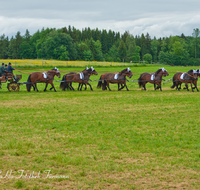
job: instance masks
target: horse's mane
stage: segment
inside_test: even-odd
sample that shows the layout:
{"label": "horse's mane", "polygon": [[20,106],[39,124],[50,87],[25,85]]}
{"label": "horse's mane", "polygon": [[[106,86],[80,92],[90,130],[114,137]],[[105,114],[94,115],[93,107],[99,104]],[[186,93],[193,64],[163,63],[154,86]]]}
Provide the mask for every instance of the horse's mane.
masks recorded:
{"label": "horse's mane", "polygon": [[163,69],[160,69],[156,71],[155,74],[156,75]]}
{"label": "horse's mane", "polygon": [[128,69],[125,69],[121,71],[118,73],[121,74],[127,70]]}
{"label": "horse's mane", "polygon": [[92,70],[93,69],[90,68],[86,69],[87,71],[91,72]]}
{"label": "horse's mane", "polygon": [[193,69],[190,70],[186,73],[191,74],[193,73]]}

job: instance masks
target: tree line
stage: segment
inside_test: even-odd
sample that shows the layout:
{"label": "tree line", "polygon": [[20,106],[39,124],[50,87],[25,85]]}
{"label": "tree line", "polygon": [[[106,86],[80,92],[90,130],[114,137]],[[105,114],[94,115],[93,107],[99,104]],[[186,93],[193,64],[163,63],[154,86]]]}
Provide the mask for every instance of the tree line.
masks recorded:
{"label": "tree line", "polygon": [[74,27],[69,26],[60,29],[50,28],[42,29],[31,35],[27,29],[23,37],[19,31],[18,31],[14,37],[9,38],[4,34],[0,36],[0,59],[45,59],[68,60],[98,61],[119,62],[136,62],[145,61],[149,63],[155,62],[156,63],[163,63],[173,65],[200,65],[200,32],[198,28],[194,29],[191,36],[186,36],[182,34],[179,36],[170,36],[156,39],[156,37],[152,38],[148,33],[134,36],[127,31],[122,34],[118,32],[103,30],[86,28],[79,30]]}

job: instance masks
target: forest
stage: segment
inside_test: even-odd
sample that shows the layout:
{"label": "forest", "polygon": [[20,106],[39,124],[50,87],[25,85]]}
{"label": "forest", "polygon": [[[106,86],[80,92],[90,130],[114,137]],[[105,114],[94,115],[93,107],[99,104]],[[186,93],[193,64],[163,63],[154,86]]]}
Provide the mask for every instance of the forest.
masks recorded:
{"label": "forest", "polygon": [[145,61],[145,63],[159,63],[171,65],[180,65],[184,66],[191,65],[195,66],[200,65],[200,32],[198,28],[191,30],[191,36],[185,36],[183,33],[179,36],[174,36],[164,37],[156,39],[156,37],[151,37],[149,33],[134,36],[127,31],[122,34],[111,30],[108,31],[104,29],[103,30],[86,28],[79,30],[74,27],[68,26],[60,29],[50,28],[42,29],[31,35],[27,28],[26,31],[24,35],[23,35],[18,31],[15,36],[10,38],[4,34],[0,36],[0,59],[46,59],[65,60],[69,61],[73,60],[86,61],[96,61],[119,62],[128,62],[132,63],[136,62],[139,63]]}

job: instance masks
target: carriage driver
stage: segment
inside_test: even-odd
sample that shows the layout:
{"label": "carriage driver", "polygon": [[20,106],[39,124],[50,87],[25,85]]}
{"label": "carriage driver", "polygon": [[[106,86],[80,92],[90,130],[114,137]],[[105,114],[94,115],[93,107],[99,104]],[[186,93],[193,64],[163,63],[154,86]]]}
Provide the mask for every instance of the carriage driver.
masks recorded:
{"label": "carriage driver", "polygon": [[[2,66],[0,68],[0,77],[3,78],[1,77],[6,75],[4,65],[4,63],[2,63]],[[1,79],[0,81],[0,90],[1,88]]]}
{"label": "carriage driver", "polygon": [[16,69],[12,67],[10,61],[9,64],[7,68],[7,72],[10,73],[14,74],[13,73],[13,69],[14,70]]}
{"label": "carriage driver", "polygon": [[13,75],[13,70],[14,70],[16,69],[12,67],[10,61],[9,64],[7,68],[7,71],[8,73],[12,73],[14,78],[15,80],[16,78],[14,73]]}

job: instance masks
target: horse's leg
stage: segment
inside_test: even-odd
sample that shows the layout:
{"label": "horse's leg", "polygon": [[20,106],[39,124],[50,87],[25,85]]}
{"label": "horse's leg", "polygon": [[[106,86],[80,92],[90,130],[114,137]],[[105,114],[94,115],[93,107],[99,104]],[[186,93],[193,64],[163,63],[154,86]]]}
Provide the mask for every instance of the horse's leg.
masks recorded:
{"label": "horse's leg", "polygon": [[125,86],[127,90],[128,92],[129,90],[127,86],[125,82]]}
{"label": "horse's leg", "polygon": [[36,90],[34,84],[32,84],[31,87],[33,87],[34,92]]}
{"label": "horse's leg", "polygon": [[195,87],[194,86],[194,90],[196,87],[197,91],[199,91],[197,87],[197,81],[194,81],[193,83]]}
{"label": "horse's leg", "polygon": [[187,91],[189,91],[188,86],[188,84],[186,82],[185,84]]}
{"label": "horse's leg", "polygon": [[47,82],[44,90],[45,91],[46,91],[48,84]]}
{"label": "horse's leg", "polygon": [[147,91],[146,86],[145,88],[146,83],[143,83],[143,87],[145,91]]}
{"label": "horse's leg", "polygon": [[85,83],[85,91],[87,89],[87,85]]}
{"label": "horse's leg", "polygon": [[106,85],[108,88],[110,92],[111,90],[109,86],[109,82],[107,82]]}
{"label": "horse's leg", "polygon": [[34,92],[36,88],[37,92],[38,92],[37,84],[36,83],[32,85],[35,86],[34,90]]}
{"label": "horse's leg", "polygon": [[160,91],[162,91],[161,84],[159,85]]}
{"label": "horse's leg", "polygon": [[93,91],[92,87],[87,81],[86,85],[87,83],[90,87],[91,91]]}
{"label": "horse's leg", "polygon": [[161,82],[159,81],[156,83],[158,91],[160,88],[160,91],[162,91],[161,84]]}
{"label": "horse's leg", "polygon": [[193,89],[195,89],[196,87],[197,91],[199,91],[196,84],[194,83],[193,82],[194,86]]}
{"label": "horse's leg", "polygon": [[54,89],[55,92],[57,92],[53,83],[53,81],[49,81],[49,83],[50,83],[52,87],[49,89]]}
{"label": "horse's leg", "polygon": [[[85,85],[85,88],[86,86],[87,85],[83,83],[82,82],[81,87],[81,92],[82,90],[83,84]],[[86,90],[88,88],[84,89]]]}
{"label": "horse's leg", "polygon": [[72,85],[72,81],[70,84],[70,86],[71,90],[75,91],[75,90]]}
{"label": "horse's leg", "polygon": [[124,83],[124,86],[121,82],[121,88],[118,90],[122,90],[126,85]]}
{"label": "horse's leg", "polygon": [[181,83],[179,83],[179,91],[181,88]]}
{"label": "horse's leg", "polygon": [[191,85],[192,92],[194,92],[193,88],[192,87],[192,82],[190,83]]}
{"label": "horse's leg", "polygon": [[67,90],[71,90],[70,83],[66,82],[65,86],[64,87],[64,91],[67,87]]}
{"label": "horse's leg", "polygon": [[195,85],[195,86],[198,92],[199,92],[199,91],[196,84]]}
{"label": "horse's leg", "polygon": [[66,82],[65,87],[66,88],[68,89],[66,90],[71,90],[70,83]]}
{"label": "horse's leg", "polygon": [[[122,83],[120,84],[119,82],[118,84],[118,91],[123,89],[125,86],[124,84],[124,87]],[[121,84],[121,89],[120,87]]]}
{"label": "horse's leg", "polygon": [[123,87],[121,83],[121,87],[120,89],[120,84],[118,82],[118,91],[120,91]]}
{"label": "horse's leg", "polygon": [[154,90],[156,90],[156,85],[154,81]]}
{"label": "horse's leg", "polygon": [[79,83],[79,88],[77,88],[81,91],[82,91],[83,83]]}
{"label": "horse's leg", "polygon": [[78,90],[79,92],[81,85],[81,83],[79,83]]}
{"label": "horse's leg", "polygon": [[176,90],[180,91],[181,87],[177,87],[179,86],[177,85],[181,86],[179,85],[181,84],[176,84]]}

